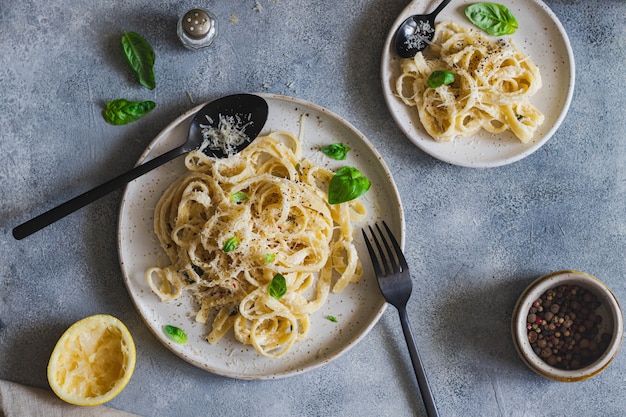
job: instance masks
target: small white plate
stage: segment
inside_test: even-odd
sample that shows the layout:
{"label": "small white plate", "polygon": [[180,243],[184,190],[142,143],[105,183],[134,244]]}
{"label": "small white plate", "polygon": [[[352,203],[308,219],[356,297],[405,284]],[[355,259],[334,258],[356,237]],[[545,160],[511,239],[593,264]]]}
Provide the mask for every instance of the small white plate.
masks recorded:
{"label": "small white plate", "polygon": [[[426,14],[434,9],[438,1],[417,0],[410,3],[394,22],[387,37],[381,63],[383,93],[392,117],[408,138],[423,151],[438,159],[455,165],[478,168],[495,167],[515,162],[533,153],[549,140],[559,127],[566,115],[573,95],[575,80],[575,66],[572,48],[565,30],[553,12],[541,0],[503,0],[497,2],[508,7],[520,25],[515,34],[510,35],[518,47],[528,55],[539,68],[542,78],[543,86],[530,100],[545,116],[545,121],[538,129],[533,140],[528,143],[522,143],[510,132],[493,134],[483,130],[471,137],[457,138],[450,142],[436,142],[424,129],[414,107],[408,107],[396,96],[395,81],[400,73],[400,57],[394,52],[393,41],[397,29],[406,18],[415,14]],[[451,21],[468,26],[473,26],[464,15],[464,10],[474,0],[455,0],[440,13],[436,21]]]}
{"label": "small white plate", "polygon": [[[210,345],[205,339],[210,327],[196,323],[192,297],[188,295],[169,303],[162,303],[145,282],[145,270],[153,265],[165,266],[170,263],[162,250],[153,229],[153,213],[157,202],[166,188],[185,171],[183,158],[178,158],[135,180],[127,186],[120,209],[118,244],[120,263],[129,293],[139,313],[149,328],[166,347],[188,362],[213,373],[240,379],[264,379],[285,377],[316,368],[334,359],[361,340],[379,319],[386,305],[378,290],[376,281],[360,230],[364,226],[384,219],[404,247],[404,216],[398,191],[389,171],[381,157],[366,138],[345,120],[325,109],[311,103],[283,96],[260,94],[269,104],[269,118],[261,134],[283,129],[298,135],[302,124],[304,156],[319,165],[326,166],[333,170],[345,165],[356,166],[372,183],[372,188],[361,198],[369,211],[367,220],[356,226],[355,239],[365,272],[359,283],[350,285],[340,294],[331,294],[326,304],[313,315],[310,331],[305,340],[298,341],[284,357],[274,359],[260,356],[253,347],[239,344],[230,333],[216,345]],[[141,157],[139,164],[184,143],[190,121],[200,105],[175,120],[156,137]],[[337,142],[345,144],[351,148],[346,161],[333,161],[318,150],[320,146]],[[163,326],[169,324],[182,328],[188,335],[188,342],[184,345],[174,343],[163,333]],[[338,323],[326,319],[326,315],[336,316]]]}

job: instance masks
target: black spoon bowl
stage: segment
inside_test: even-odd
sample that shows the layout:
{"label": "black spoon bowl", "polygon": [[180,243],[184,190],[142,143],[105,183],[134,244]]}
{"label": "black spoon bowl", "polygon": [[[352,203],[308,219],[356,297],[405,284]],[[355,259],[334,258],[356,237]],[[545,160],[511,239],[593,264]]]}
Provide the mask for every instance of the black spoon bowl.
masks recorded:
{"label": "black spoon bowl", "polygon": [[449,4],[451,0],[444,0],[439,5],[432,13],[424,15],[413,15],[407,18],[400,26],[396,34],[394,45],[396,53],[403,58],[413,58],[417,53],[422,51],[431,44],[435,33],[435,17]]}
{"label": "black spoon bowl", "polygon": [[[200,149],[209,156],[217,158],[224,158],[242,151],[259,135],[267,120],[269,109],[266,101],[261,97],[249,94],[237,94],[220,98],[208,103],[197,112],[190,124],[188,137],[184,144],[142,164],[127,172],[48,211],[14,228],[13,233],[14,238],[20,240],[38,231],[145,174],[177,157],[195,150]],[[211,131],[217,132],[217,138],[223,121],[233,121],[242,125],[234,126],[239,133],[244,135],[243,140],[238,142],[235,147],[226,147],[223,143],[212,146],[216,141],[207,141],[208,136],[216,137]]]}

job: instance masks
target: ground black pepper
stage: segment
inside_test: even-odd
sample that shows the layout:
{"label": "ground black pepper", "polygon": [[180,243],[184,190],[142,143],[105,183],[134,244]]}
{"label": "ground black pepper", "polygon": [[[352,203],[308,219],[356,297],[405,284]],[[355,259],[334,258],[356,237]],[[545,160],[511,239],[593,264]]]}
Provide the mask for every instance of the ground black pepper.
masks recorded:
{"label": "ground black pepper", "polygon": [[602,322],[602,317],[596,313],[601,304],[600,300],[591,292],[577,285],[562,285],[547,291],[534,301],[528,313],[527,320],[527,335],[533,350],[544,362],[559,369],[570,370],[580,369],[590,364],[599,358],[607,348],[610,341],[610,336],[607,332],[600,334],[600,326]]}

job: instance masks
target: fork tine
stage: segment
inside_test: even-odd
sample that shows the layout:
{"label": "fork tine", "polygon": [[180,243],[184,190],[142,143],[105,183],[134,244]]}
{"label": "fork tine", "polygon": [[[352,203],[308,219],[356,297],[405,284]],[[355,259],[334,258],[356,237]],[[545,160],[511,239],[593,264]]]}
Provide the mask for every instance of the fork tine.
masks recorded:
{"label": "fork tine", "polygon": [[[386,256],[383,255],[383,250],[379,244],[379,250],[383,259],[384,257],[389,273],[390,274],[400,273],[400,268],[394,256],[394,252],[392,251],[386,238],[378,224],[375,224],[376,229],[377,229],[382,241],[385,248],[385,252]],[[387,228],[389,235],[389,229]]]}
{"label": "fork tine", "polygon": [[[384,274],[378,261],[377,255],[373,248],[367,235],[365,229],[362,229],[362,233],[364,237],[365,242],[374,268],[376,276],[383,276]],[[369,225],[368,227],[373,239],[376,243],[378,247],[378,245],[372,229]]]}
{"label": "fork tine", "polygon": [[[372,238],[377,248],[381,263],[382,274],[378,276],[385,277],[391,274],[395,273],[393,265],[393,257],[390,263],[389,258],[389,251],[384,251],[382,246],[374,231],[371,226],[368,226],[372,235]],[[374,224],[377,230],[379,235],[387,249],[388,249],[388,245],[377,224]]]}
{"label": "fork tine", "polygon": [[395,250],[396,255],[399,261],[402,268],[402,269],[406,270],[408,269],[408,265],[401,249],[398,243],[393,234],[387,225],[385,221],[382,221],[383,224]]}

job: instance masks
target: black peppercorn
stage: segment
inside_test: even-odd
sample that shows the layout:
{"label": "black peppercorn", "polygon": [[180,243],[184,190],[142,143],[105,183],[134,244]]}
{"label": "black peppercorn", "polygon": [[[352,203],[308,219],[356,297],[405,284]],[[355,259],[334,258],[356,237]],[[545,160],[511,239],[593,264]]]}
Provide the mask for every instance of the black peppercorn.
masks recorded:
{"label": "black peppercorn", "polygon": [[610,340],[610,335],[606,333],[600,334],[599,330],[602,319],[595,311],[601,304],[597,297],[591,292],[577,285],[562,285],[556,288],[548,290],[532,303],[527,318],[528,339],[535,353],[550,365],[560,369],[573,370],[586,366],[598,359],[605,351]]}

